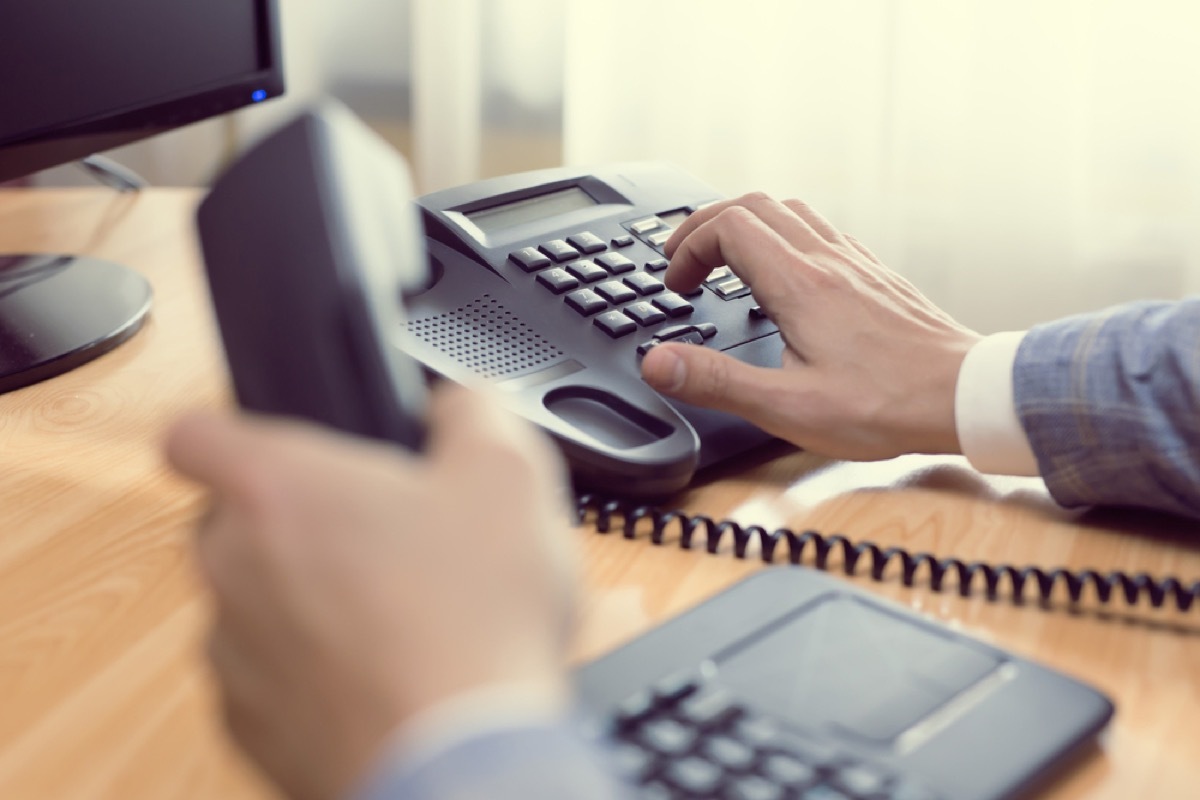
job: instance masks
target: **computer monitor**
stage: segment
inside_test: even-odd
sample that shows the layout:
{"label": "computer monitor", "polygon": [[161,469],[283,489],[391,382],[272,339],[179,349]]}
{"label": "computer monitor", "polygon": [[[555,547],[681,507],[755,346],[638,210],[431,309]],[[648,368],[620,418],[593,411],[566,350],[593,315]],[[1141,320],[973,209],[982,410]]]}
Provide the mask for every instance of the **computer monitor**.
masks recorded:
{"label": "computer monitor", "polygon": [[[0,183],[275,97],[284,89],[277,0],[204,0],[200,2],[165,2],[161,0],[40,0],[12,5],[0,22]],[[145,279],[122,265],[69,254],[0,254],[0,394],[58,375],[113,349],[139,330],[150,308],[151,292]]]}

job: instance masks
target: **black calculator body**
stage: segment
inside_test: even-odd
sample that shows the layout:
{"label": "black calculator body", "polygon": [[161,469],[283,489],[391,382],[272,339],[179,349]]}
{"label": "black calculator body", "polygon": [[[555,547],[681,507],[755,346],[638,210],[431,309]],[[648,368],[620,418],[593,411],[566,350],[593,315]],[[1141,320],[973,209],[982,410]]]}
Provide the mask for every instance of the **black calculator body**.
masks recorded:
{"label": "black calculator body", "polygon": [[432,278],[423,291],[407,295],[407,352],[432,371],[458,382],[486,380],[507,395],[514,409],[556,437],[579,484],[629,495],[665,495],[687,486],[696,471],[768,441],[769,436],[740,418],[667,400],[648,387],[640,378],[640,357],[657,342],[680,341],[715,349],[757,366],[780,365],[782,339],[745,284],[726,268],[714,272],[700,289],[685,296],[666,290],[661,279],[667,264],[662,248],[677,224],[698,208],[719,198],[715,191],[682,170],[665,163],[627,163],[590,170],[554,169],[497,178],[421,197]]}
{"label": "black calculator body", "polygon": [[580,698],[607,738],[615,742],[615,762],[643,799],[728,798],[735,800],[997,800],[1029,796],[1088,746],[1113,714],[1112,702],[1088,686],[876,598],[842,580],[802,567],[768,568],[581,669],[575,674]]}

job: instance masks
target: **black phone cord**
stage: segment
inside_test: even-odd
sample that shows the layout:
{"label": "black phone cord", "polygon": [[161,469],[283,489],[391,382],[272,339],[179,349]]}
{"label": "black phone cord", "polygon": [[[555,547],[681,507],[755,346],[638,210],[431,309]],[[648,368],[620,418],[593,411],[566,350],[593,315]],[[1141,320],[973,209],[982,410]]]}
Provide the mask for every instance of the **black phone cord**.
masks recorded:
{"label": "black phone cord", "polygon": [[856,577],[862,566],[869,565],[870,579],[882,582],[891,563],[900,563],[902,583],[911,588],[924,565],[932,591],[945,592],[947,576],[956,576],[959,596],[972,597],[977,581],[982,581],[988,600],[999,599],[1002,580],[1008,578],[1013,604],[1024,604],[1027,590],[1041,603],[1051,603],[1057,583],[1064,584],[1072,604],[1080,602],[1089,584],[1100,602],[1108,605],[1116,593],[1130,606],[1137,606],[1144,595],[1153,608],[1160,608],[1170,599],[1181,612],[1188,612],[1194,604],[1200,607],[1200,579],[1187,586],[1175,577],[1155,578],[1145,573],[1130,574],[1117,570],[1103,574],[1091,569],[1075,571],[1064,568],[1043,569],[1036,566],[1017,567],[1007,564],[994,565],[979,561],[966,562],[955,557],[941,558],[926,552],[912,553],[898,546],[882,547],[870,541],[856,542],[840,534],[825,535],[811,529],[798,534],[787,528],[772,530],[756,525],[745,526],[730,520],[717,521],[708,516],[658,508],[591,493],[580,493],[574,498],[577,524],[592,521],[598,533],[608,534],[619,524],[624,539],[638,539],[638,525],[650,521],[649,539],[655,545],[665,545],[667,532],[674,525],[679,531],[679,547],[691,550],[699,534],[708,553],[717,554],[727,536],[732,538],[734,556],[745,560],[750,543],[757,540],[763,563],[774,563],[782,542],[788,563],[801,566],[811,546],[811,566],[828,571],[831,555],[840,552],[844,574]]}

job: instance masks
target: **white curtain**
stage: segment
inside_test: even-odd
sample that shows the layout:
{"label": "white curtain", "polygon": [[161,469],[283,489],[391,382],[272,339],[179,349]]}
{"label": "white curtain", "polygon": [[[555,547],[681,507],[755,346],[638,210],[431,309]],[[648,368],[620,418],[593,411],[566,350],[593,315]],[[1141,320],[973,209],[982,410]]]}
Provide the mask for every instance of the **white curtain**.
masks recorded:
{"label": "white curtain", "polygon": [[1194,0],[762,0],[734,3],[711,0],[571,0],[567,35],[565,153],[571,163],[667,157],[733,195],[755,188],[808,200],[965,321],[984,330],[1024,327],[1042,319],[1137,297],[1171,297],[1200,290],[1200,9]]}
{"label": "white curtain", "polygon": [[[647,158],[672,160],[731,195],[754,189],[804,198],[861,239],[964,322],[985,331],[1024,327],[1043,319],[1140,297],[1174,297],[1200,290],[1200,5],[1191,0],[639,0],[414,0],[445,20],[475,20],[475,43],[427,37],[427,58],[414,64],[416,86],[434,87],[473,56],[477,79],[471,94],[442,91],[441,115],[456,102],[477,110],[515,97],[561,111],[562,159],[574,165]],[[423,171],[428,184],[447,185],[480,176],[478,153],[487,143],[489,122],[475,110],[468,128],[427,127],[418,149],[444,166]],[[452,143],[474,136],[460,151]]]}

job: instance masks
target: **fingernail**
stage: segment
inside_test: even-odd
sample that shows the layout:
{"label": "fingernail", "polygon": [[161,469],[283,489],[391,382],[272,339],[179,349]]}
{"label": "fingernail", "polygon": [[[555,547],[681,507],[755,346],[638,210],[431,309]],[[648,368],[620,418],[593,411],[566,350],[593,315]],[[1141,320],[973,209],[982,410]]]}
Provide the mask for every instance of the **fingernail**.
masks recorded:
{"label": "fingernail", "polygon": [[653,383],[657,389],[668,392],[674,392],[682,389],[686,381],[686,367],[683,359],[669,349],[660,349],[656,357],[660,364],[653,372]]}

